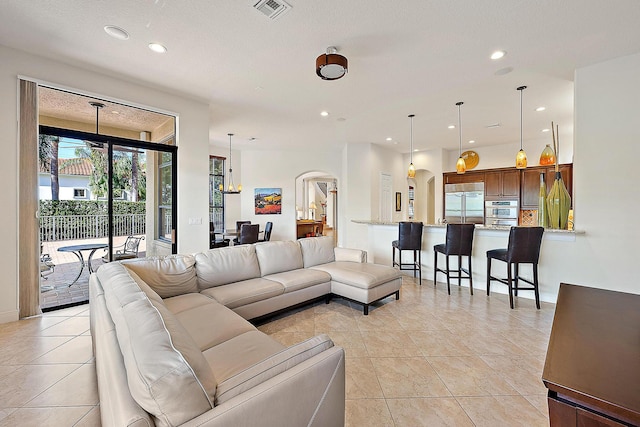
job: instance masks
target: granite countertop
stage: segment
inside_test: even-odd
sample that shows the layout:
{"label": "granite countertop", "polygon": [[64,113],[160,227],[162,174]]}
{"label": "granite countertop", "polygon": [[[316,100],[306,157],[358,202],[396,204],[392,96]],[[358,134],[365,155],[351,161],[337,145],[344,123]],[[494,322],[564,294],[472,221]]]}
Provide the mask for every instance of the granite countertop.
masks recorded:
{"label": "granite countertop", "polygon": [[[389,225],[396,226],[399,222],[388,222],[377,220],[362,220],[352,219],[351,222],[359,224],[372,225]],[[549,229],[545,229],[545,233],[557,233],[580,234],[585,234],[585,230],[571,230]],[[511,227],[509,226],[486,226],[481,224],[477,224],[476,227],[477,229],[488,230],[498,230],[509,231]],[[424,228],[445,228],[447,224],[424,224]]]}

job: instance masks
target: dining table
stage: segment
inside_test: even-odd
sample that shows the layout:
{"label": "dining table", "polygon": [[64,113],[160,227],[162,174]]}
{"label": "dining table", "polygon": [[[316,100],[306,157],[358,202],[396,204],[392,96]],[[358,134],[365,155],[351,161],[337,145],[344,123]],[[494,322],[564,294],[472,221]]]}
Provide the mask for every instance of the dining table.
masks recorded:
{"label": "dining table", "polygon": [[[88,244],[71,245],[67,246],[63,246],[57,249],[60,252],[68,252],[72,253],[77,257],[80,264],[80,269],[75,279],[67,286],[69,287],[76,283],[82,274],[82,273],[86,265],[90,274],[94,272],[91,264],[92,258],[95,252],[100,249],[104,249],[108,248],[108,244],[104,243],[86,243]],[[86,263],[83,255],[83,251],[90,251]]]}

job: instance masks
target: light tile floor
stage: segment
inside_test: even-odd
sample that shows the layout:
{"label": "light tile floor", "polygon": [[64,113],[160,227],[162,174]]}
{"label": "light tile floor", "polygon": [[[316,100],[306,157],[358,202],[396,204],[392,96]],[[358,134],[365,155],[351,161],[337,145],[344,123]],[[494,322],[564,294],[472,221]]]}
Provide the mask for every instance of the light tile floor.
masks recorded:
{"label": "light tile floor", "polygon": [[[470,297],[467,288],[452,287],[452,296],[447,295],[445,287],[425,280],[421,287],[411,278],[405,278],[399,302],[390,297],[371,309],[369,317],[362,316],[361,306],[336,298],[328,305],[321,302],[288,312],[260,325],[259,329],[288,346],[320,333],[326,333],[346,350],[346,426],[548,426],[546,391],[540,380],[555,306],[545,302],[538,311],[531,299],[519,298],[515,310],[510,310],[506,295],[494,294],[490,297],[480,290]],[[89,328],[88,305],[83,305],[0,326],[0,426],[99,426],[99,404]]]}

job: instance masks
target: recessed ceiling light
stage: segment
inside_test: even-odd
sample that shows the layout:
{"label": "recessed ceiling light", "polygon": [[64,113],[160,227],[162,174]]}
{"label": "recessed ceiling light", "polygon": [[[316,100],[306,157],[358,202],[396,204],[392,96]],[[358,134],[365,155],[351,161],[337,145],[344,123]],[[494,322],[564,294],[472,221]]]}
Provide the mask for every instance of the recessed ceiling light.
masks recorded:
{"label": "recessed ceiling light", "polygon": [[513,71],[513,67],[506,67],[496,71],[494,74],[497,76],[505,75]]}
{"label": "recessed ceiling light", "polygon": [[542,132],[548,132],[551,130],[547,128],[544,129],[542,129]]}
{"label": "recessed ceiling light", "polygon": [[167,50],[167,48],[161,44],[157,43],[149,43],[148,47],[153,51],[157,53],[165,53]]}
{"label": "recessed ceiling light", "polygon": [[547,108],[543,106],[539,106],[541,107],[537,107],[535,111],[540,112],[545,110]]}
{"label": "recessed ceiling light", "polygon": [[387,141],[392,141],[392,138],[391,137],[387,137],[386,140]]}
{"label": "recessed ceiling light", "polygon": [[112,110],[112,114],[119,115],[120,113],[119,112],[114,110],[113,112]]}
{"label": "recessed ceiling light", "polygon": [[415,149],[412,151],[417,152],[419,151],[419,149]]}
{"label": "recessed ceiling light", "polygon": [[448,129],[455,129],[455,125],[450,125],[449,124]]}
{"label": "recessed ceiling light", "polygon": [[494,123],[492,124],[486,125],[486,128],[497,128],[501,126],[501,124],[499,123]]}
{"label": "recessed ceiling light", "polygon": [[475,143],[475,140],[469,140],[468,142],[471,144]]}
{"label": "recessed ceiling light", "polygon": [[128,40],[130,36],[129,35],[127,31],[119,27],[111,25],[107,25],[105,26],[104,27],[104,31],[110,36],[120,40]]}
{"label": "recessed ceiling light", "polygon": [[346,118],[340,117],[341,118],[337,118],[336,121],[341,122],[347,121],[346,120]]}
{"label": "recessed ceiling light", "polygon": [[325,117],[329,115],[329,112],[325,111],[323,111],[319,114],[324,117]]}
{"label": "recessed ceiling light", "polygon": [[249,142],[253,142],[257,139],[255,137],[251,137],[247,140],[249,140]]}
{"label": "recessed ceiling light", "polygon": [[502,50],[497,50],[492,53],[490,57],[492,60],[496,60],[501,58],[505,56],[506,54],[506,52]]}

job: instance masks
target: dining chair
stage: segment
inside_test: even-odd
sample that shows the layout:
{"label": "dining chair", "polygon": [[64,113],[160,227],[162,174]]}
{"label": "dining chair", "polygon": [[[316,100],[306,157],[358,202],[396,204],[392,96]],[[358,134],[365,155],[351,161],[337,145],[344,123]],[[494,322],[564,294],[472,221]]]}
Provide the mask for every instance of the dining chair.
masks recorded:
{"label": "dining chair", "polygon": [[[229,246],[230,242],[230,239],[224,239],[222,233],[215,233],[215,226],[213,222],[210,222],[210,249]],[[219,235],[221,237],[215,237]]]}
{"label": "dining chair", "polygon": [[273,224],[272,222],[266,222],[263,239],[259,240],[265,242],[270,240],[271,232],[272,232]]}
{"label": "dining chair", "polygon": [[234,244],[239,244],[239,239],[242,226],[242,225],[247,224],[251,224],[251,221],[236,221],[236,231],[237,235],[236,236],[233,240]]}
{"label": "dining chair", "polygon": [[259,228],[259,224],[243,224],[240,231],[240,235],[238,237],[238,244],[242,245],[243,244],[248,244],[257,243],[258,241]]}

